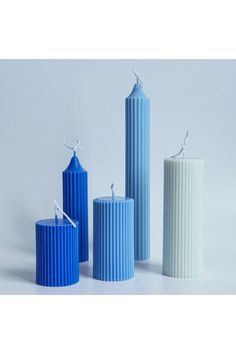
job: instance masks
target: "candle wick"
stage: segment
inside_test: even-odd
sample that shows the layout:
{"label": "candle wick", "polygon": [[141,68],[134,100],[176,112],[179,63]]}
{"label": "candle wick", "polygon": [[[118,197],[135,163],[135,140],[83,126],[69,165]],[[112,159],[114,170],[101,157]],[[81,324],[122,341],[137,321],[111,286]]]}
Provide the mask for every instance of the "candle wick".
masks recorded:
{"label": "candle wick", "polygon": [[58,223],[58,217],[57,212],[60,211],[67,219],[72,225],[75,229],[76,227],[76,225],[72,220],[62,209],[56,201],[54,198],[53,200],[55,211],[55,223]]}
{"label": "candle wick", "polygon": [[187,143],[187,139],[189,135],[189,131],[187,131],[182,144],[181,147],[180,151],[175,155],[171,156],[171,158],[175,158],[182,154],[182,158],[184,159],[185,155],[185,151]]}
{"label": "candle wick", "polygon": [[66,143],[66,139],[64,136],[64,145],[69,149],[73,151],[73,156],[76,156],[76,153],[78,149],[82,150],[83,149],[83,145],[81,143],[79,139],[77,139],[76,144],[72,146],[71,146]]}
{"label": "candle wick", "polygon": [[115,197],[114,188],[114,183],[112,183],[111,186],[112,195],[112,199],[116,198]]}
{"label": "candle wick", "polygon": [[136,71],[134,69],[132,70],[136,78],[136,83],[142,87],[143,85],[142,81]]}

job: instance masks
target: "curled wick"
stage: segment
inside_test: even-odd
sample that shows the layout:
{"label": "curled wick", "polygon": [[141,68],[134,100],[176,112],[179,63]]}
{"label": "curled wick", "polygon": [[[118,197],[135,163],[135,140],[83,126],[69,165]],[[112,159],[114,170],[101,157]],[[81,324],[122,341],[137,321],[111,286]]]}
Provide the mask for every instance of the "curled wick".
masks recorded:
{"label": "curled wick", "polygon": [[79,139],[77,139],[77,141],[75,145],[73,146],[68,145],[66,142],[66,138],[64,136],[64,145],[69,149],[73,151],[75,157],[77,149],[81,149],[79,150],[83,149],[83,145],[81,145],[81,143]]}
{"label": "curled wick", "polygon": [[175,155],[171,156],[171,158],[174,158],[178,157],[182,152],[183,154],[183,156],[182,156],[184,159],[184,155],[186,147],[187,139],[189,135],[189,131],[187,131],[185,137],[181,146],[181,148],[179,152]]}

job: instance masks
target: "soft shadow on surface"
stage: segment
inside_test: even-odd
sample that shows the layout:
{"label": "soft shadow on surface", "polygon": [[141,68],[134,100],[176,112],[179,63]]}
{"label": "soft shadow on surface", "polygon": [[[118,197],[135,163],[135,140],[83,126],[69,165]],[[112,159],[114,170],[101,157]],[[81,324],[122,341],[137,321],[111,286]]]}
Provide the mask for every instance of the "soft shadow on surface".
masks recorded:
{"label": "soft shadow on surface", "polygon": [[148,262],[144,261],[136,261],[135,264],[135,268],[138,270],[147,272],[152,273],[158,274],[162,274],[162,265],[157,263]]}
{"label": "soft shadow on surface", "polygon": [[93,270],[91,265],[87,262],[82,262],[84,263],[80,263],[79,268],[80,266],[80,274],[86,277],[93,278]]}
{"label": "soft shadow on surface", "polygon": [[35,283],[36,279],[36,276],[35,271],[26,269],[10,269],[5,272],[7,276],[13,278],[13,279],[17,279],[29,283]]}

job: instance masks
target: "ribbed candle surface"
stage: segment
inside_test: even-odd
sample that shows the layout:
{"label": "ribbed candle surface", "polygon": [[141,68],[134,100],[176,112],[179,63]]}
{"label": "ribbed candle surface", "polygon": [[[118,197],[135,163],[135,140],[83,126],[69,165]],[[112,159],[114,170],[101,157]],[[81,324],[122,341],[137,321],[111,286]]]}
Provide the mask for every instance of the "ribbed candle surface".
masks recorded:
{"label": "ribbed candle surface", "polygon": [[126,180],[126,196],[134,199],[134,218],[135,222],[134,227],[134,244],[135,260],[144,260],[149,259],[150,255],[150,170],[150,104],[149,100],[144,94],[140,85],[138,83],[134,85],[133,92],[126,98],[125,105],[126,121],[125,119],[126,131]]}
{"label": "ribbed candle surface", "polygon": [[202,159],[180,158],[170,158],[164,160],[164,229],[163,252],[163,274],[174,277],[198,277],[203,271],[203,248],[202,225],[202,206],[203,176],[204,162]]}
{"label": "ribbed candle surface", "polygon": [[80,228],[79,247],[79,262],[83,262],[88,260],[89,256],[88,249],[88,180],[87,171],[84,170],[79,161],[76,155],[74,155],[71,160],[69,165],[63,173],[63,209],[66,214],[71,218],[79,221]]}
{"label": "ribbed candle surface", "polygon": [[60,218],[56,224],[54,219],[47,219],[36,222],[36,283],[40,285],[57,287],[70,285],[79,282],[78,249],[78,237],[79,229],[78,222],[74,221],[77,225],[76,229],[66,220]]}
{"label": "ribbed candle surface", "polygon": [[134,276],[134,203],[133,199],[115,197],[114,199],[107,197],[95,199],[93,203],[93,215],[94,219],[93,234],[93,276],[97,279],[107,281],[118,281],[130,279]]}

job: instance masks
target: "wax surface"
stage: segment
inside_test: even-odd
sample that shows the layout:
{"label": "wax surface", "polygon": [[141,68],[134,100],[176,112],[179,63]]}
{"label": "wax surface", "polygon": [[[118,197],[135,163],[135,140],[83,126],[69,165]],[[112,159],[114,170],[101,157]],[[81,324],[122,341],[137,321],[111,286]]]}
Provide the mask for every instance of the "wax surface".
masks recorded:
{"label": "wax surface", "polygon": [[78,222],[74,220],[77,226],[75,229],[70,222],[64,219],[59,219],[57,224],[54,219],[47,219],[45,220],[41,220],[36,223],[36,283],[45,286],[66,286],[79,282],[78,249],[78,237],[79,229]]}
{"label": "wax surface", "polygon": [[134,244],[135,260],[147,260],[150,256],[150,112],[150,104],[149,99],[145,96],[141,87],[139,84],[135,84],[132,92],[126,99],[125,106],[126,145],[126,163],[125,167],[126,175],[125,181],[126,189],[126,196],[134,199]]}
{"label": "wax surface", "polygon": [[114,199],[107,197],[95,199],[93,203],[94,226],[93,227],[93,276],[97,279],[107,281],[118,281],[130,279],[134,276],[134,203],[133,199],[115,197]]}
{"label": "wax surface", "polygon": [[79,261],[82,262],[87,261],[89,257],[88,246],[88,177],[87,173],[81,165],[77,156],[73,156],[68,167],[63,173],[63,209],[67,215],[71,218],[79,221],[80,228],[79,247]]}
{"label": "wax surface", "polygon": [[164,231],[163,254],[163,274],[175,277],[196,277],[201,275],[203,271],[203,247],[202,224],[202,205],[203,177],[204,161],[201,159],[193,159],[172,158],[164,160]]}

